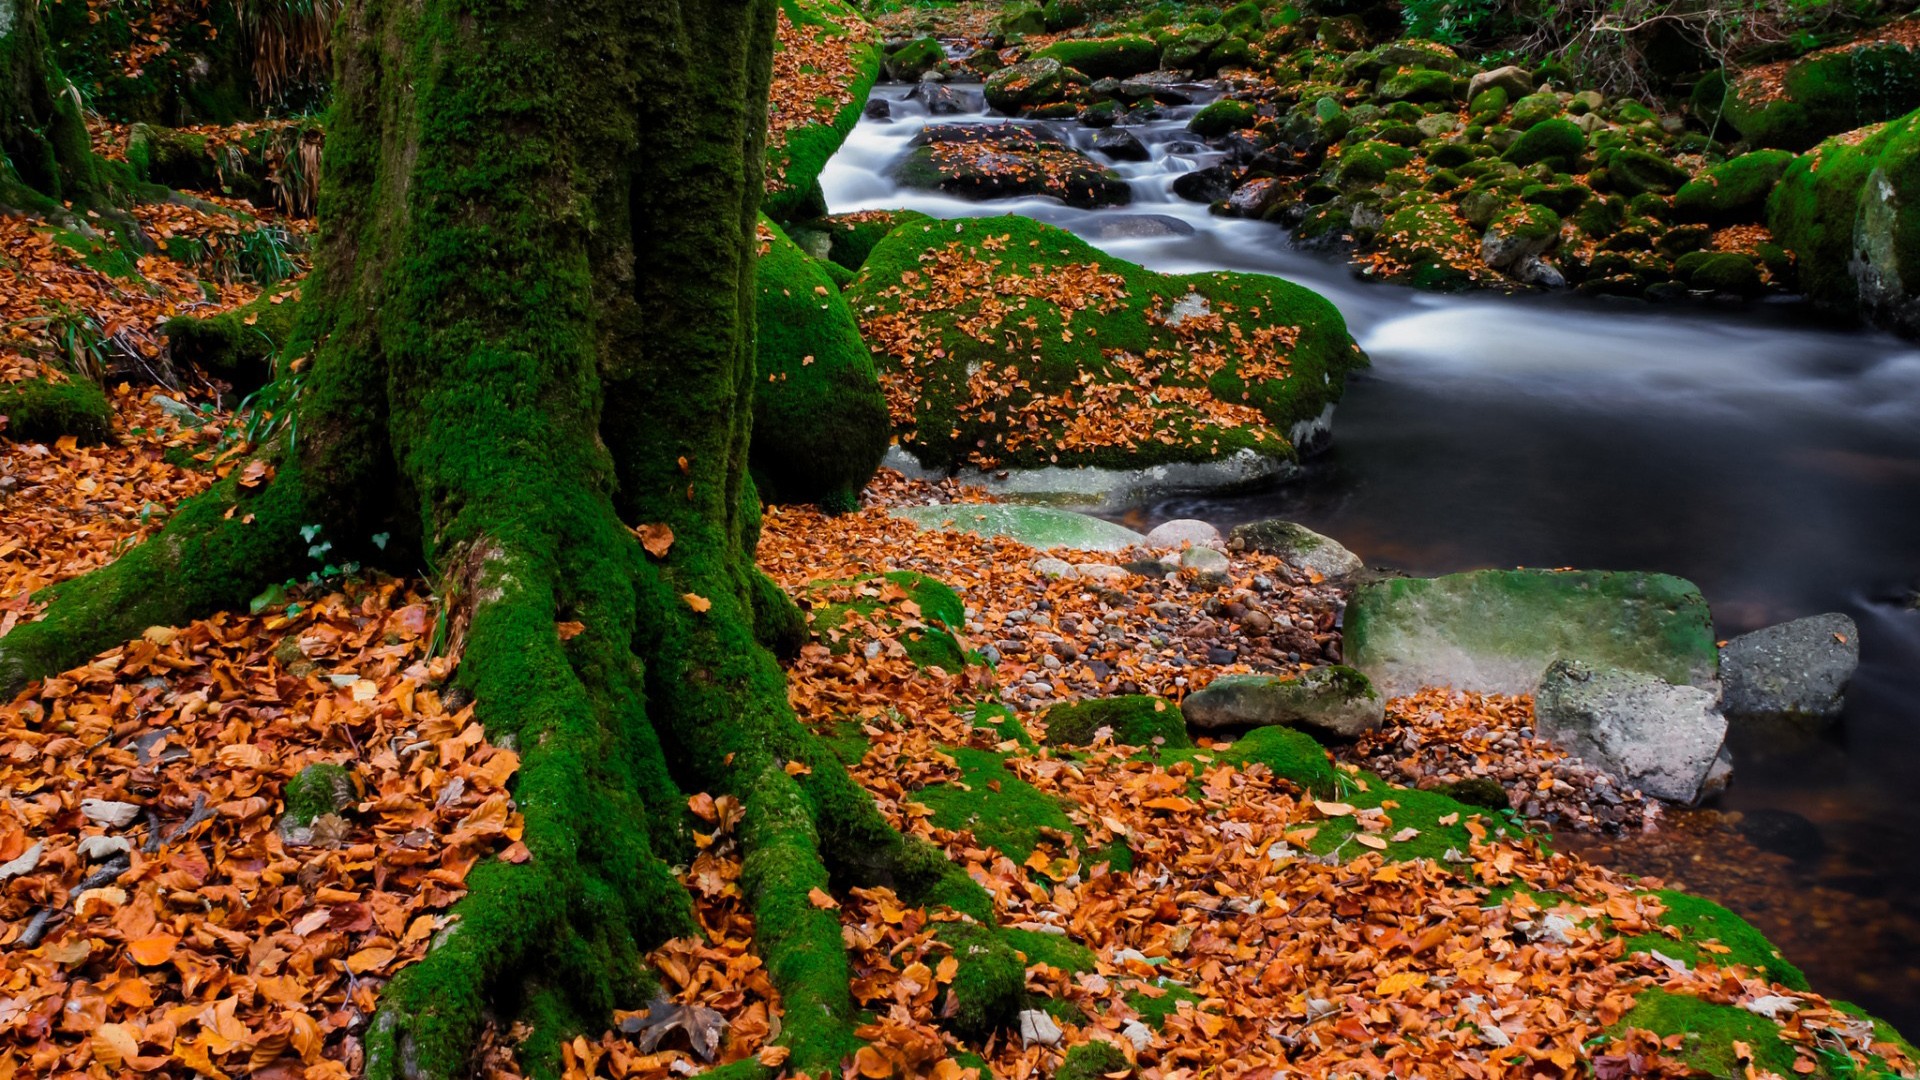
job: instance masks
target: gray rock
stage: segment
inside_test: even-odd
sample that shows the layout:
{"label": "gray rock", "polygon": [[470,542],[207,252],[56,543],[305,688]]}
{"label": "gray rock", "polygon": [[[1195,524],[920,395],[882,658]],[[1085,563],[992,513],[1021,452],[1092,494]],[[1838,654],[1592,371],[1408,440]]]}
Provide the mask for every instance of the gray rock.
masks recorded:
{"label": "gray rock", "polygon": [[1557,235],[1539,233],[1523,228],[1508,228],[1509,222],[1516,219],[1497,220],[1489,226],[1482,239],[1481,258],[1486,265],[1497,270],[1505,270],[1517,266],[1527,259],[1539,257],[1557,241]]}
{"label": "gray rock", "polygon": [[1326,579],[1346,578],[1364,569],[1362,560],[1336,541],[1298,524],[1280,519],[1268,519],[1236,526],[1229,535],[1230,545],[1241,549],[1279,556],[1290,564],[1317,574]]}
{"label": "gray rock", "polygon": [[1030,59],[1001,70],[989,77],[984,86],[984,95],[989,106],[1002,113],[1018,114],[1028,107],[1057,99],[1063,91],[1064,68],[1057,60],[1042,57]]}
{"label": "gray rock", "polygon": [[1708,689],[1717,696],[1718,659],[1707,602],[1689,581],[1666,575],[1633,572],[1489,570],[1428,579],[1392,579],[1357,587],[1346,611],[1344,645],[1347,662],[1364,671],[1387,697],[1407,695],[1426,687],[1447,687],[1484,693],[1531,693],[1550,664],[1562,658],[1645,673],[1675,684]]}
{"label": "gray rock", "polygon": [[1191,547],[1181,551],[1179,560],[1181,568],[1194,570],[1204,573],[1226,573],[1229,568],[1229,560],[1224,553],[1209,547]]}
{"label": "gray rock", "polygon": [[1127,214],[1101,218],[1096,224],[1097,237],[1103,240],[1152,238],[1193,235],[1196,230],[1191,224],[1171,216],[1148,214]]}
{"label": "gray rock", "polygon": [[1149,547],[1176,549],[1188,544],[1198,547],[1223,547],[1222,537],[1217,528],[1206,522],[1195,519],[1175,519],[1159,525],[1147,533],[1146,542]]}
{"label": "gray rock", "polygon": [[1064,560],[1052,557],[1044,557],[1034,561],[1031,568],[1043,577],[1050,579],[1061,579],[1075,576],[1075,567]]}
{"label": "gray rock", "polygon": [[1045,507],[992,504],[958,504],[896,508],[890,513],[925,529],[945,529],[989,537],[1005,537],[1034,548],[1091,551],[1119,551],[1142,544],[1146,538],[1140,533],[1091,516]]}
{"label": "gray rock", "polygon": [[1255,675],[1224,675],[1183,700],[1182,710],[1190,726],[1201,729],[1239,728],[1282,725],[1349,740],[1380,727],[1383,722],[1385,700],[1364,674],[1346,666],[1317,667],[1295,678]]}
{"label": "gray rock", "polygon": [[1721,651],[1721,672],[1724,683],[1723,709],[1730,718],[1778,719],[1824,723],[1834,721],[1843,710],[1845,691],[1859,663],[1858,629],[1853,620],[1844,614],[1830,613],[1796,620],[1736,637]]}
{"label": "gray rock", "polygon": [[1111,128],[1098,132],[1091,141],[1092,150],[1113,160],[1139,162],[1150,160],[1151,154],[1147,147],[1132,132],[1119,128]]}
{"label": "gray rock", "polygon": [[1552,263],[1538,255],[1530,255],[1515,263],[1510,272],[1515,278],[1525,284],[1548,289],[1556,289],[1565,287],[1567,282],[1563,274]]}
{"label": "gray rock", "polygon": [[1535,733],[1580,758],[1607,769],[1624,782],[1658,798],[1691,805],[1702,798],[1724,751],[1727,721],[1717,710],[1715,690],[1689,685],[1675,685],[1647,673],[1593,666],[1575,660],[1559,660],[1550,665],[1535,691]]}
{"label": "gray rock", "polygon": [[1080,564],[1074,568],[1074,575],[1077,579],[1098,582],[1118,582],[1134,576],[1132,572],[1122,567],[1104,563]]}
{"label": "gray rock", "polygon": [[1469,82],[1468,97],[1469,102],[1484,91],[1496,87],[1504,88],[1512,100],[1518,100],[1533,93],[1535,85],[1532,76],[1523,68],[1513,65],[1509,65],[1472,76]]}
{"label": "gray rock", "polygon": [[[1255,488],[1298,475],[1301,467],[1288,457],[1262,453],[1248,448],[1211,462],[1176,462],[1131,469],[1057,466],[984,472],[975,468],[962,468],[951,476],[963,485],[979,487],[1002,496],[1092,509],[1133,507],[1181,494],[1224,493]],[[882,464],[915,479],[947,479],[948,472],[925,468],[905,450],[890,445]],[[1326,439],[1331,416],[1331,405],[1321,419],[1298,423],[1288,434],[1296,449],[1312,446]]]}

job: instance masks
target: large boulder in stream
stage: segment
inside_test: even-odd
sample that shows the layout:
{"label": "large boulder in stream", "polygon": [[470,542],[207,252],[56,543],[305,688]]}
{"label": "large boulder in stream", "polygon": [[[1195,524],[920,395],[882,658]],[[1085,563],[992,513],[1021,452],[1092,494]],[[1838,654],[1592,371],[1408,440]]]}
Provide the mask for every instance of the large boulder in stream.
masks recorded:
{"label": "large boulder in stream", "polygon": [[1010,124],[930,125],[912,140],[915,147],[895,169],[895,177],[905,186],[938,191],[969,199],[986,199],[1047,195],[1075,207],[1092,208],[1119,205],[1130,201],[1132,191],[1121,177],[1043,129]]}
{"label": "large boulder in stream", "polygon": [[1752,146],[1802,151],[1827,137],[1890,119],[1920,107],[1920,48],[1913,44],[1919,24],[1912,19],[1878,28],[1843,46],[1819,50],[1804,57],[1749,69],[1728,80],[1718,73],[1707,76],[1695,90],[1691,106],[1704,123],[1728,125]]}
{"label": "large boulder in stream", "polygon": [[1815,305],[1832,314],[1866,320],[1906,336],[1920,337],[1920,110],[1893,121],[1831,139],[1793,163],[1773,191],[1768,208],[1769,225],[1776,238],[1797,256],[1800,287]]}
{"label": "large boulder in stream", "polygon": [[1346,610],[1344,647],[1347,661],[1370,677],[1391,698],[1429,687],[1447,687],[1485,693],[1524,694],[1533,692],[1549,665],[1562,658],[1649,675],[1672,684],[1717,691],[1718,660],[1708,605],[1692,583],[1668,575],[1632,572],[1522,570],[1487,570],[1427,579],[1393,579],[1359,586]]}
{"label": "large boulder in stream", "polygon": [[1721,651],[1721,670],[1724,683],[1724,712],[1737,719],[1784,720],[1820,727],[1838,719],[1844,707],[1845,691],[1859,665],[1860,653],[1858,628],[1846,614],[1830,613],[1796,620],[1744,634],[1729,641]]}
{"label": "large boulder in stream", "polygon": [[1717,694],[1714,689],[1672,683],[1648,673],[1561,659],[1550,665],[1535,690],[1535,734],[1656,798],[1692,805],[1723,786],[1731,767],[1722,763],[1728,721],[1716,710]]}
{"label": "large boulder in stream", "polygon": [[1112,257],[1064,230],[1012,216],[920,223],[897,230],[877,246],[845,293],[878,360],[900,446],[926,468],[1036,471],[1089,466],[1116,470],[1224,464],[1243,454],[1266,461],[1292,461],[1296,442],[1317,437],[1348,373],[1366,362],[1335,307],[1306,288],[1263,275],[1224,273],[1167,276]]}

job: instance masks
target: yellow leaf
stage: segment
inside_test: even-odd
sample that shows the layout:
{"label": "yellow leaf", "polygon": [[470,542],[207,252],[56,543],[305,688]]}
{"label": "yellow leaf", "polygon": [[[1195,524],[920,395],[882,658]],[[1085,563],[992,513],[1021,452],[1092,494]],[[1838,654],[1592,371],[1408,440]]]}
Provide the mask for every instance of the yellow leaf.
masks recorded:
{"label": "yellow leaf", "polygon": [[756,1056],[757,1061],[762,1065],[769,1068],[776,1068],[782,1065],[790,1055],[790,1049],[785,1046],[770,1045],[762,1048]]}
{"label": "yellow leaf", "polygon": [[838,902],[829,894],[817,887],[810,889],[808,896],[809,901],[814,907],[822,909],[834,909],[839,907]]}
{"label": "yellow leaf", "polygon": [[711,609],[711,601],[706,598],[694,593],[685,593],[681,599],[693,610],[700,613],[704,613]]}
{"label": "yellow leaf", "polygon": [[1375,850],[1384,850],[1388,845],[1386,840],[1373,834],[1357,833],[1352,838],[1362,845]]}
{"label": "yellow leaf", "polygon": [[396,955],[394,949],[376,946],[363,949],[351,955],[347,961],[348,970],[357,975],[381,968],[392,961]]}
{"label": "yellow leaf", "polygon": [[122,1067],[128,1060],[138,1056],[138,1040],[126,1025],[115,1023],[105,1023],[96,1028],[92,1040],[92,1049],[95,1060],[110,1070],[116,1070]]}
{"label": "yellow leaf", "polygon": [[1399,972],[1381,979],[1376,991],[1378,996],[1390,996],[1423,986],[1427,981],[1427,975],[1416,972]]}

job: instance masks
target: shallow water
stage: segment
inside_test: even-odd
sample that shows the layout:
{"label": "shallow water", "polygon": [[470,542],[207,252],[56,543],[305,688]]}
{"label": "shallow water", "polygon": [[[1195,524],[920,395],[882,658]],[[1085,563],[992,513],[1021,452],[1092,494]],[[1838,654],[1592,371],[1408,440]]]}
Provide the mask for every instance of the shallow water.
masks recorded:
{"label": "shallow water", "polygon": [[[1797,813],[1816,825],[1826,851],[1795,860],[1761,853],[1740,840],[1724,815],[1697,815],[1656,842],[1573,844],[1620,866],[1677,879],[1755,919],[1826,992],[1855,999],[1912,1033],[1920,1033],[1920,739],[1920,615],[1898,601],[1920,584],[1920,345],[1873,333],[1822,328],[1792,303],[1729,311],[1567,297],[1444,296],[1359,281],[1344,263],[1292,249],[1277,226],[1217,217],[1169,193],[1173,176],[1218,160],[1182,130],[1191,106],[1131,130],[1150,146],[1152,162],[1114,165],[1134,190],[1131,206],[1082,212],[1040,198],[977,203],[896,187],[887,173],[928,118],[901,86],[881,87],[895,118],[861,123],[821,179],[833,211],[907,207],[946,217],[1018,212],[1068,228],[1118,256],[1169,272],[1229,269],[1272,273],[1314,288],[1338,305],[1374,367],[1352,381],[1335,419],[1335,446],[1297,481],[1250,495],[1169,500],[1128,514],[1139,526],[1191,515],[1222,525],[1282,515],[1334,536],[1370,562],[1422,575],[1514,565],[1660,570],[1696,581],[1712,604],[1722,637],[1810,613],[1845,610],[1860,624],[1863,660],[1842,726],[1827,738],[1735,737],[1736,779],[1722,810]],[[1190,234],[1113,238],[1115,219],[1145,214],[1172,219]],[[1049,126],[1084,147],[1092,132],[1069,124]],[[935,122],[989,122],[979,113]]]}

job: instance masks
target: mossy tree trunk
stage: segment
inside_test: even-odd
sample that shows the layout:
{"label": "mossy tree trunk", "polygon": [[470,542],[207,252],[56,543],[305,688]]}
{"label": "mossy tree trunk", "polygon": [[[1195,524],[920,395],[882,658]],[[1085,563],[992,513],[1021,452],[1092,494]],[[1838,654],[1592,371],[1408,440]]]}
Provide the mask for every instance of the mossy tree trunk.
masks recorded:
{"label": "mossy tree trunk", "polygon": [[[685,792],[734,793],[745,807],[743,884],[758,921],[757,945],[782,995],[790,1068],[831,1072],[854,1046],[848,968],[836,915],[808,903],[810,889],[875,883],[990,925],[989,897],[934,849],[896,834],[830,751],[794,718],[770,642],[795,640],[799,613],[751,563],[760,506],[745,473],[751,411],[755,229],[775,12],[774,0],[592,0],[561,6],[494,0],[356,0],[343,15],[320,208],[321,237],[294,344],[314,357],[297,388],[297,451],[273,446],[274,477],[253,491],[224,482],[179,510],[161,534],[103,570],[47,590],[47,615],[0,640],[0,687],[9,691],[159,624],[242,603],[265,583],[305,571],[303,526],[321,525],[337,556],[433,570],[461,629],[460,675],[492,736],[518,745],[528,863],[477,866],[457,923],[391,985],[367,1039],[370,1076],[458,1074],[485,1017],[531,1019],[530,1066],[554,1069],[560,1038],[602,1022],[613,1005],[641,1006],[651,989],[644,950],[696,925],[670,864],[688,856]],[[662,559],[645,552],[633,529],[665,524],[675,539]],[[1006,1015],[1011,998],[959,1003],[968,1017]],[[563,640],[556,624],[585,625]]]}
{"label": "mossy tree trunk", "polygon": [[102,196],[104,187],[75,94],[51,62],[41,0],[0,0],[0,159],[0,212],[27,212],[49,217],[64,216],[66,202],[81,210],[92,207]]}

